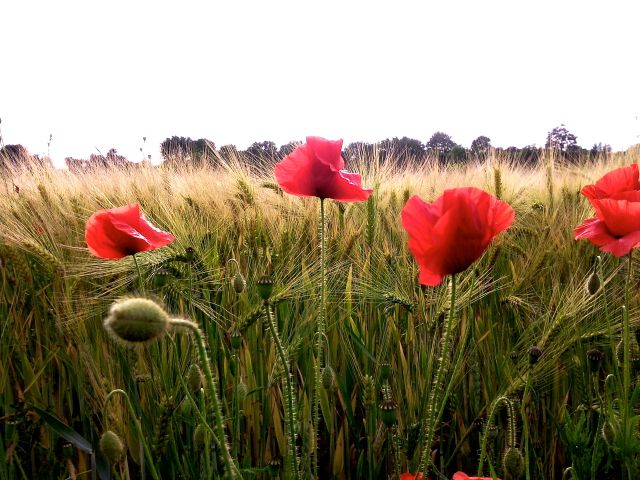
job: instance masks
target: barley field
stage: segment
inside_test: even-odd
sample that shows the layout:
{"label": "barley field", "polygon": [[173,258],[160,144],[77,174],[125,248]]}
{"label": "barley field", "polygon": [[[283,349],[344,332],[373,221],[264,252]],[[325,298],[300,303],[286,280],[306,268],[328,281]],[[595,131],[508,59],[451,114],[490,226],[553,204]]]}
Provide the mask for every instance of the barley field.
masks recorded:
{"label": "barley field", "polygon": [[[505,479],[640,479],[639,397],[640,341],[638,258],[613,256],[574,238],[574,228],[595,214],[579,190],[613,169],[640,161],[639,153],[604,156],[595,162],[566,164],[548,154],[533,168],[523,168],[506,156],[447,168],[435,162],[400,169],[372,154],[347,164],[374,192],[366,202],[348,203],[324,200],[325,226],[322,230],[319,200],[284,194],[270,169],[252,170],[236,158],[198,169],[143,166],[80,173],[40,168],[4,172],[0,198],[0,479],[134,478],[357,479],[415,478],[407,475],[425,467],[424,479],[450,479],[456,472]],[[447,188],[476,186],[509,203],[515,211],[514,225],[497,236],[479,260],[457,276],[456,296],[447,280],[437,287],[422,287],[399,214],[412,194],[431,202]],[[152,224],[176,237],[170,245],[116,261],[91,256],[85,242],[85,223],[94,212],[137,202]],[[174,319],[192,321],[200,334],[178,324],[156,340],[127,346],[108,333],[103,324],[115,302],[141,297],[154,300]],[[443,348],[445,324],[452,327],[448,348]],[[323,269],[319,232],[327,244]],[[427,434],[428,415],[438,419]],[[327,328],[317,334],[319,316]]]}

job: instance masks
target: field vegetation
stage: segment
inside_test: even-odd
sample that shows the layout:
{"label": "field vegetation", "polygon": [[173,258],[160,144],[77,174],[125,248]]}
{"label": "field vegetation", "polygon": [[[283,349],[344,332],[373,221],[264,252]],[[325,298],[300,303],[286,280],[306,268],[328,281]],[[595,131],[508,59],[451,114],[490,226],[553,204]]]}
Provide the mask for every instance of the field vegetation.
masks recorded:
{"label": "field vegetation", "polygon": [[[327,297],[318,436],[313,431],[314,344],[320,298],[319,201],[283,194],[269,169],[252,169],[232,157],[215,167],[187,168],[141,166],[72,172],[41,167],[5,170],[0,191],[0,479],[125,478],[152,478],[154,468],[160,478],[211,478],[224,473],[222,449],[215,441],[213,426],[212,400],[197,368],[204,369],[193,336],[176,329],[148,344],[130,347],[114,340],[102,326],[112,304],[123,297],[144,296],[157,300],[172,317],[193,320],[203,332],[218,392],[228,446],[244,478],[284,478],[288,476],[285,375],[266,317],[272,313],[292,375],[295,409],[296,451],[302,478],[311,478],[315,448],[320,478],[386,479],[417,470],[421,455],[421,425],[434,375],[450,294],[447,282],[437,287],[419,286],[416,264],[407,247],[407,235],[400,225],[400,211],[412,194],[433,201],[445,188],[476,186],[511,204],[517,214],[513,226],[501,234],[480,259],[458,277],[455,316],[446,383],[449,393],[429,453],[429,478],[450,478],[455,471],[516,478],[502,457],[512,447],[524,461],[523,479],[640,479],[640,444],[637,413],[640,348],[634,334],[639,328],[638,259],[605,255],[587,241],[575,241],[573,230],[594,212],[579,190],[613,168],[637,162],[639,154],[631,152],[566,163],[546,152],[534,166],[521,167],[505,155],[448,167],[434,160],[397,168],[370,151],[348,164],[375,193],[364,203],[326,201]],[[141,279],[131,256],[113,262],[89,255],[84,239],[85,223],[94,211],[138,202],[148,219],[177,238],[170,246],[137,255]],[[106,431],[116,433],[126,453],[113,456],[98,443]],[[266,309],[258,285],[265,275],[273,277],[273,291]],[[631,324],[624,336],[623,315]]]}

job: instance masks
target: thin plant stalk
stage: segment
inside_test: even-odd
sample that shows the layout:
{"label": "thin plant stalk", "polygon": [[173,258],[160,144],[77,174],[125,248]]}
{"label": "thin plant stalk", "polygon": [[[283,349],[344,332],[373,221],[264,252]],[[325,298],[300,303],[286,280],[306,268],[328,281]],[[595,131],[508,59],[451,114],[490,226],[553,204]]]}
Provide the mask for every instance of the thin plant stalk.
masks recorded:
{"label": "thin plant stalk", "polygon": [[189,320],[179,319],[170,319],[171,326],[187,328],[194,334],[202,366],[204,371],[207,387],[213,403],[213,411],[215,420],[216,434],[221,450],[226,472],[232,478],[241,478],[240,473],[232,458],[224,431],[222,409],[220,401],[218,397],[216,385],[213,376],[205,346],[203,335],[198,326],[193,322]]}
{"label": "thin plant stalk", "polygon": [[276,329],[268,301],[265,301],[264,306],[267,318],[268,327],[273,340],[284,371],[286,405],[285,414],[287,425],[288,453],[290,468],[293,473],[293,478],[299,480],[299,476],[298,461],[296,449],[295,416],[294,394],[290,370],[290,365]]}
{"label": "thin plant stalk", "polygon": [[320,251],[321,273],[320,312],[317,321],[316,328],[315,343],[316,357],[313,393],[313,420],[312,418],[314,441],[313,466],[313,472],[314,478],[318,479],[318,445],[320,418],[320,401],[319,390],[321,383],[321,370],[324,359],[324,352],[322,346],[322,337],[326,338],[326,328],[325,324],[326,312],[326,255],[325,206],[324,199],[320,198]]}
{"label": "thin plant stalk", "polygon": [[456,285],[456,274],[451,275],[450,310],[446,323],[442,349],[441,354],[437,361],[437,367],[429,395],[426,416],[423,423],[425,429],[424,440],[422,444],[422,452],[419,467],[416,473],[416,480],[421,472],[426,472],[431,445],[435,431],[436,426],[440,419],[443,409],[439,407],[443,399],[439,398],[443,388],[442,383],[448,371],[448,359],[449,353],[451,332],[454,321],[455,311]]}
{"label": "thin plant stalk", "polygon": [[115,394],[119,394],[124,396],[126,405],[133,420],[135,430],[139,437],[142,448],[148,464],[148,468],[153,479],[155,480],[159,480],[160,478],[155,468],[154,461],[144,435],[138,418],[127,393],[121,389],[115,389],[108,394],[105,400],[104,408],[106,412],[108,403]]}
{"label": "thin plant stalk", "polygon": [[143,295],[145,293],[145,289],[142,275],[139,263],[136,254],[132,255],[136,269],[138,280],[140,291]]}

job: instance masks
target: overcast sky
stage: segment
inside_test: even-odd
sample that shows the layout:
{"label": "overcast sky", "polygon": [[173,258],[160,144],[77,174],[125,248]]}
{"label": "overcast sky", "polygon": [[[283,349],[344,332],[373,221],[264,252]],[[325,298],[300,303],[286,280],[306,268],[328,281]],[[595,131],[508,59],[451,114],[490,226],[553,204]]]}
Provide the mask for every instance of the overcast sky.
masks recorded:
{"label": "overcast sky", "polygon": [[148,137],[145,152],[159,158],[159,142],[171,135],[209,138],[219,146],[230,142],[244,149],[253,141],[274,140],[278,145],[310,135],[369,141],[404,135],[426,141],[436,131],[444,131],[466,148],[479,134],[490,137],[494,146],[543,145],[548,131],[563,122],[586,148],[601,141],[621,150],[640,141],[640,39],[638,32],[640,1],[380,1],[168,1],[4,1],[0,7],[0,127],[5,144],[22,143],[33,153],[46,153],[50,133],[53,137],[50,152],[56,162],[67,156],[82,158],[113,147],[133,160],[139,159],[143,136]]}

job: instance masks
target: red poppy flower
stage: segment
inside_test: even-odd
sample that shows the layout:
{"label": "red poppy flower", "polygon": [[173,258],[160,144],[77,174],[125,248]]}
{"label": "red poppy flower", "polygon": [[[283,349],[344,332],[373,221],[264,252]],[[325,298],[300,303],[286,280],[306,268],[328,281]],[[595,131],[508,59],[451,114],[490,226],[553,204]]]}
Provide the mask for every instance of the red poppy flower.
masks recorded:
{"label": "red poppy flower", "polygon": [[322,199],[327,198],[345,202],[354,202],[367,200],[373,190],[362,187],[360,174],[351,173],[344,170],[344,161],[341,156],[342,140],[333,141],[318,137],[307,137],[306,143],[298,147],[275,166],[274,172],[278,183],[285,192],[299,196],[314,196]]}
{"label": "red poppy flower", "polygon": [[469,476],[463,472],[459,471],[453,475],[452,480],[493,480],[493,477],[483,477]]}
{"label": "red poppy flower", "polygon": [[581,191],[589,200],[596,211],[596,217],[587,219],[579,226],[574,229],[575,239],[587,239],[595,245],[599,246],[601,251],[607,252],[617,256],[624,256],[640,244],[640,188],[639,173],[637,163],[629,166],[614,170],[605,175],[593,185],[587,185]]}
{"label": "red poppy flower", "polygon": [[138,204],[132,204],[121,207],[96,211],[87,221],[85,229],[85,239],[90,252],[95,256],[106,259],[119,259],[140,252],[156,249],[169,244],[175,239],[173,235],[158,229],[145,219]]}
{"label": "red poppy flower", "polygon": [[[403,473],[399,475],[400,480],[412,480],[416,479],[416,474],[410,473],[406,472],[408,473]],[[422,473],[419,473],[417,479],[417,480],[421,480],[424,478],[423,477]]]}
{"label": "red poppy flower", "polygon": [[510,226],[514,219],[514,211],[508,203],[497,199],[488,193],[473,187],[446,190],[434,203],[426,203],[417,196],[413,196],[406,204],[402,211],[402,225],[409,234],[409,248],[418,263],[420,272],[419,279],[420,283],[430,286],[439,285],[446,275],[462,272],[478,259],[496,235]]}

